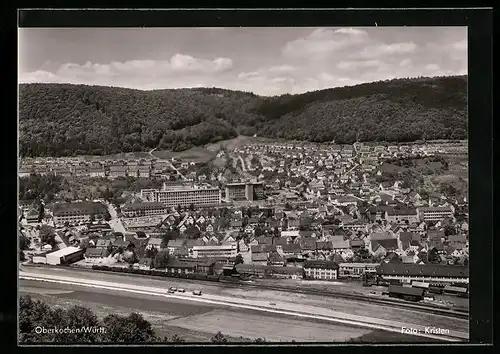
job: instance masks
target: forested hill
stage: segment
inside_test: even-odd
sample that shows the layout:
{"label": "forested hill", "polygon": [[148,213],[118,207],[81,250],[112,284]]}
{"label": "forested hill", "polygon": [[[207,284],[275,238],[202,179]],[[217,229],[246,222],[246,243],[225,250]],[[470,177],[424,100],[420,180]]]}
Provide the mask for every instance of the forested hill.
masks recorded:
{"label": "forested hill", "polygon": [[254,135],[323,142],[334,140],[338,143],[351,143],[358,140],[412,141],[422,139],[464,139],[467,133],[467,75],[453,77],[400,79],[318,91],[297,95],[285,95],[274,97],[262,97],[250,93],[211,88],[144,91],[120,88],[63,84],[21,84],[19,92],[20,147],[22,156],[57,156],[87,154],[110,154],[119,152],[146,151],[155,148],[181,150],[242,135]]}

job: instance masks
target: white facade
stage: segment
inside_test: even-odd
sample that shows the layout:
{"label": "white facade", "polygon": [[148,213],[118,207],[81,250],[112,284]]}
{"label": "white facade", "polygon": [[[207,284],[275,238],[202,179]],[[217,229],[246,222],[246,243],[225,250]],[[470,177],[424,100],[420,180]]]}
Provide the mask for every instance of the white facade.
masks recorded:
{"label": "white facade", "polygon": [[49,252],[46,256],[46,263],[52,265],[58,265],[62,263],[63,259],[67,257],[72,256],[79,252],[82,253],[81,249],[77,247],[67,247],[60,250],[50,253]]}
{"label": "white facade", "polygon": [[207,257],[205,258],[222,257],[235,257],[237,254],[237,243],[232,243],[228,244],[221,245],[203,246],[193,246],[193,258],[202,258]]}

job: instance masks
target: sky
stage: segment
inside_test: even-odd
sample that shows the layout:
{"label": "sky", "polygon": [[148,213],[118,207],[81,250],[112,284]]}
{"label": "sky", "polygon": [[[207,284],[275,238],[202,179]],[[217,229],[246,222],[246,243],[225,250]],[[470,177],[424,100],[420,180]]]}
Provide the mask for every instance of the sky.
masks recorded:
{"label": "sky", "polygon": [[43,82],[114,86],[146,90],[193,87],[216,87],[246,91],[265,96],[300,93],[327,88],[349,86],[367,82],[405,77],[461,75],[467,74],[467,27],[411,27],[319,28],[296,27],[288,28],[239,28],[19,28],[19,83]]}

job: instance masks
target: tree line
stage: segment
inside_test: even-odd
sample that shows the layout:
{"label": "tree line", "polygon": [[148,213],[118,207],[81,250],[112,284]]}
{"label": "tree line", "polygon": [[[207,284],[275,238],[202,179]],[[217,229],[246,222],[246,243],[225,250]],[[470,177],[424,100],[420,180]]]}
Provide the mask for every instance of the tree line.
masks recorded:
{"label": "tree line", "polygon": [[[89,308],[74,305],[67,309],[56,307],[51,308],[48,304],[41,300],[34,299],[28,295],[22,295],[19,301],[19,328],[20,342],[26,344],[57,343],[74,344],[78,343],[87,344],[112,343],[129,344],[154,343],[183,343],[187,340],[176,333],[170,337],[158,335],[150,322],[145,319],[142,315],[134,312],[127,315],[110,314],[101,319]],[[229,342],[229,338],[219,331],[209,339],[211,343],[222,344]],[[64,331],[66,328],[74,329],[88,328],[83,331]],[[265,338],[256,338],[253,342],[260,343],[266,342]],[[55,328],[63,330],[63,332],[43,331]]]}
{"label": "tree line", "polygon": [[19,112],[20,152],[22,156],[64,156],[88,154],[102,155],[120,152],[147,151],[153,148],[168,149],[177,151],[242,135],[253,135],[320,142],[335,141],[339,143],[351,143],[355,141],[413,141],[423,139],[463,139],[467,137],[467,76],[453,76],[435,78],[401,79],[309,92],[304,94],[262,97],[249,93],[209,88],[143,91],[121,88],[63,84],[21,84],[19,91]]}

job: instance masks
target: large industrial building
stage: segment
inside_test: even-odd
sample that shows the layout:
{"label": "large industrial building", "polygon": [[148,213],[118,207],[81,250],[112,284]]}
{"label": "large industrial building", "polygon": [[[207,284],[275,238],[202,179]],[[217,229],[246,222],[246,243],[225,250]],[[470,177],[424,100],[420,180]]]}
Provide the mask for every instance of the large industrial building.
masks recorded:
{"label": "large industrial building", "polygon": [[97,202],[76,202],[72,203],[55,203],[52,209],[54,222],[56,226],[63,226],[66,222],[72,225],[90,221],[92,216],[95,217],[104,217],[107,210],[106,206],[104,204]]}
{"label": "large industrial building", "polygon": [[377,269],[377,275],[384,280],[391,281],[395,280],[404,283],[411,283],[414,281],[430,283],[431,285],[442,286],[453,283],[469,284],[469,269],[465,266],[456,266],[433,264],[427,264],[423,265],[415,264],[406,264],[382,263]]}
{"label": "large industrial building", "polygon": [[69,264],[82,260],[84,257],[85,250],[77,247],[67,247],[62,249],[39,256],[38,258],[45,257],[45,262],[38,259],[36,263],[45,263],[50,265],[54,265]]}
{"label": "large industrial building", "polygon": [[225,257],[233,257],[237,255],[237,243],[230,243],[228,244],[217,245],[195,246],[193,248],[193,258],[204,258]]}
{"label": "large industrial building", "polygon": [[259,200],[263,199],[264,195],[264,186],[263,182],[241,182],[237,183],[230,183],[226,184],[225,191],[225,197],[227,201],[241,201],[245,200],[248,201]]}
{"label": "large industrial building", "polygon": [[420,220],[425,222],[429,221],[433,222],[434,221],[438,221],[442,220],[446,218],[454,218],[454,210],[452,206],[447,206],[445,207],[422,207],[417,209],[419,216]]}
{"label": "large industrial building", "polygon": [[168,208],[175,207],[179,205],[186,208],[192,204],[199,207],[214,206],[221,204],[222,200],[221,195],[221,191],[219,188],[207,187],[190,187],[186,186],[173,188],[164,188],[161,190],[156,190],[150,189],[141,191],[141,196],[145,199],[151,202],[161,203]]}
{"label": "large industrial building", "polygon": [[146,216],[166,214],[168,213],[168,209],[163,203],[155,202],[146,202],[144,203],[132,203],[124,205],[121,209],[122,214],[127,217],[133,217]]}

